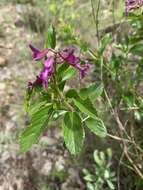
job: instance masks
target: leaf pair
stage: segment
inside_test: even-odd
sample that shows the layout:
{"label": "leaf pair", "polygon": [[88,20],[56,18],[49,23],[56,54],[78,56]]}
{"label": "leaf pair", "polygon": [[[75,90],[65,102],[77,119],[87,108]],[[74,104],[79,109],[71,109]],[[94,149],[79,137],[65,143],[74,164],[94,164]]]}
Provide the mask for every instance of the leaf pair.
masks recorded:
{"label": "leaf pair", "polygon": [[[66,146],[69,150],[71,153],[75,155],[80,153],[83,147],[85,137],[85,133],[82,120],[81,119],[77,112],[67,112],[65,115],[64,119],[63,128],[64,139]],[[88,118],[85,122],[85,123],[90,130],[95,134],[100,137],[105,137],[106,135],[106,129],[102,120],[96,117],[96,119]]]}
{"label": "leaf pair", "polygon": [[[76,111],[77,112],[67,112],[64,118],[64,122],[63,126],[64,136],[65,143],[67,147],[72,154],[78,154],[82,149],[84,141],[85,136],[84,127],[86,126],[95,134],[100,137],[105,137],[107,133],[106,128],[103,122],[100,118],[98,118],[96,110],[92,104],[92,103],[89,97],[94,94],[95,100],[102,92],[103,87],[100,86],[100,89],[99,87],[95,90],[92,85],[88,88],[84,88],[84,94],[82,89],[82,97],[86,98],[84,99],[83,100],[80,96],[81,94],[77,92],[73,89],[71,89],[67,92],[66,97],[72,100],[75,106],[80,112]],[[84,117],[85,116],[88,118],[82,119],[81,119],[80,115]]]}

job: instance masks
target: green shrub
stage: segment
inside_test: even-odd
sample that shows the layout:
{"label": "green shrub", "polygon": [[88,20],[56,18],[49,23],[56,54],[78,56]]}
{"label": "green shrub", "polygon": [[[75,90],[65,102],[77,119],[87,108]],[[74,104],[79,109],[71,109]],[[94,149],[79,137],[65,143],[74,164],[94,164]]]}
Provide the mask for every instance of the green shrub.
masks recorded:
{"label": "green shrub", "polygon": [[95,150],[93,155],[95,164],[94,165],[94,170],[95,171],[91,172],[87,169],[83,169],[84,177],[85,183],[86,181],[87,190],[111,190],[115,189],[115,180],[116,182],[115,172],[112,171],[111,167],[112,163],[111,161],[112,157],[112,153],[111,149],[107,149],[105,152],[101,151]]}

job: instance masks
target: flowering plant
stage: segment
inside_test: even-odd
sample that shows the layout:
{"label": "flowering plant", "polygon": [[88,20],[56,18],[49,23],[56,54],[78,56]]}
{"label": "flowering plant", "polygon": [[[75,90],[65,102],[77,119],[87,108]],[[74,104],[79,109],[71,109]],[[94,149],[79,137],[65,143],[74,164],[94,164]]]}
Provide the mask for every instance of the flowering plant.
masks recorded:
{"label": "flowering plant", "polygon": [[142,6],[143,6],[143,0],[125,0],[126,11],[126,15],[132,10],[136,9]]}
{"label": "flowering plant", "polygon": [[48,31],[48,37],[45,45],[46,49],[44,50],[40,50],[34,47],[30,44],[29,46],[33,53],[32,57],[34,61],[40,61],[41,59],[45,59],[42,65],[42,69],[34,81],[30,81],[28,84],[27,93],[27,110],[30,116],[30,125],[21,133],[20,140],[20,144],[22,151],[26,151],[30,149],[32,145],[38,142],[39,138],[44,131],[47,127],[49,122],[54,121],[59,118],[62,118],[62,127],[64,140],[67,147],[72,154],[78,154],[81,150],[84,142],[85,134],[85,126],[87,126],[92,132],[101,137],[106,137],[106,129],[102,120],[98,116],[97,112],[93,104],[96,98],[101,95],[103,89],[102,85],[98,86],[93,84],[86,88],[83,88],[77,91],[74,89],[70,89],[67,91],[65,91],[65,86],[66,82],[76,74],[76,70],[78,70],[80,75],[80,80],[82,80],[86,75],[91,68],[88,59],[82,59],[75,54],[75,49],[71,48],[67,48],[58,50],[56,48],[56,35],[54,27],[50,27]]}

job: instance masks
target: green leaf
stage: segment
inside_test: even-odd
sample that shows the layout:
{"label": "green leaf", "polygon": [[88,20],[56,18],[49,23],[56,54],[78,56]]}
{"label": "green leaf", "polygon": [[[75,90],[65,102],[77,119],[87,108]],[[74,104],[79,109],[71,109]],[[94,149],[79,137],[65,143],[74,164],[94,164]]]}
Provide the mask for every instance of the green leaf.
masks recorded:
{"label": "green leaf", "polygon": [[42,101],[40,102],[37,103],[37,102],[31,105],[29,110],[29,114],[30,116],[34,115],[37,111],[45,105],[52,105],[50,104],[52,103],[46,104],[46,101]]}
{"label": "green leaf", "polygon": [[54,49],[56,46],[56,35],[55,28],[52,26],[51,25],[48,29],[47,38],[45,45],[45,48],[50,48]]}
{"label": "green leaf", "polygon": [[76,112],[68,112],[65,114],[63,127],[64,139],[66,146],[69,150],[71,153],[72,154],[76,155],[77,154],[81,152],[83,146],[85,135],[84,128],[82,126],[81,118],[79,116]]}
{"label": "green leaf", "polygon": [[104,173],[104,177],[105,179],[109,179],[110,177],[110,175],[109,170],[105,169]]}
{"label": "green leaf", "polygon": [[87,185],[87,189],[90,190],[95,190],[94,185],[92,183],[88,182]]}
{"label": "green leaf", "polygon": [[68,112],[65,110],[56,110],[53,115],[53,119],[56,120],[61,116],[62,116],[66,113]]}
{"label": "green leaf", "polygon": [[20,147],[22,152],[25,152],[29,150],[34,143],[35,145],[38,141],[40,136],[47,126],[48,122],[53,111],[52,106],[51,104],[43,104],[41,103],[36,106],[32,107],[31,112],[30,110],[31,120],[30,125],[26,128],[23,131],[20,136]]}
{"label": "green leaf", "polygon": [[93,106],[89,98],[88,98],[84,100],[80,98],[77,91],[73,89],[71,89],[66,93],[66,97],[68,98],[72,98],[72,101],[73,99],[75,105],[80,111],[89,116],[93,118],[96,118],[96,110]]}
{"label": "green leaf", "polygon": [[115,189],[115,187],[113,183],[109,180],[107,180],[107,183],[110,189],[113,190]]}
{"label": "green leaf", "polygon": [[67,68],[67,69],[63,74],[62,82],[63,81],[65,81],[71,78],[77,74],[75,73],[77,73],[75,69],[71,67]]}
{"label": "green leaf", "polygon": [[66,81],[61,81],[58,85],[59,90],[62,91],[63,91],[66,83]]}
{"label": "green leaf", "polygon": [[98,150],[95,150],[93,154],[94,160],[98,166],[101,166],[99,167],[103,166],[103,162],[102,161],[99,157],[98,152]]}
{"label": "green leaf", "polygon": [[74,103],[77,108],[82,112],[85,114],[86,114],[91,117],[96,119],[97,118],[96,115],[96,110],[93,106],[89,98],[88,98],[85,100],[83,100],[77,97],[78,98],[73,98]]}
{"label": "green leaf", "polygon": [[143,50],[143,46],[142,43],[139,43],[135,45],[130,49],[130,52],[134,54],[135,55],[141,56],[142,57]]}
{"label": "green leaf", "polygon": [[107,152],[108,160],[110,161],[112,157],[112,149],[108,148],[107,147],[107,151],[105,152]]}
{"label": "green leaf", "polygon": [[112,40],[112,38],[111,34],[106,34],[101,40],[101,45],[99,49],[99,53],[102,54],[107,46]]}
{"label": "green leaf", "polygon": [[68,98],[79,98],[78,93],[76,90],[72,89],[71,89],[67,91],[66,96]]}
{"label": "green leaf", "polygon": [[107,131],[105,126],[103,122],[100,118],[96,117],[94,119],[92,118],[88,118],[85,122],[88,128],[95,134],[100,137],[105,137],[107,135]]}
{"label": "green leaf", "polygon": [[69,67],[69,65],[67,64],[63,64],[59,66],[57,70],[58,76],[57,75],[58,80],[60,80],[61,81],[64,73]]}
{"label": "green leaf", "polygon": [[89,174],[85,176],[84,179],[85,181],[94,182],[95,180],[95,176],[91,174]]}
{"label": "green leaf", "polygon": [[85,88],[81,89],[79,95],[80,93],[81,98],[85,99],[89,97],[89,99],[90,97],[92,101],[94,101],[99,97],[102,95],[103,91],[103,85],[102,84],[98,85],[92,84],[94,85],[92,85],[87,88]]}

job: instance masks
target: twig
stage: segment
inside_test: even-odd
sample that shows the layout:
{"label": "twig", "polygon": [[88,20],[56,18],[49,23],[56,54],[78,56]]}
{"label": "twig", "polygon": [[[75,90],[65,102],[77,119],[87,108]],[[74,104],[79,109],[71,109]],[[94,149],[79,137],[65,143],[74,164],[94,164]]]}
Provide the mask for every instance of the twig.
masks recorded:
{"label": "twig", "polygon": [[117,171],[117,178],[118,182],[117,180],[118,187],[118,190],[120,190],[120,166],[122,161],[124,157],[124,149],[123,151],[120,158]]}
{"label": "twig", "polygon": [[[111,103],[110,98],[109,98],[107,93],[106,90],[104,90],[105,96],[106,97],[110,107],[112,113],[115,119],[115,121],[116,121],[119,128],[120,135],[121,137],[117,138],[122,140],[122,142],[124,148],[124,152],[127,159],[133,167],[136,173],[137,175],[138,173],[138,177],[139,175],[141,179],[143,179],[143,175],[139,168],[135,165],[133,161],[128,152],[128,149],[126,143],[128,143],[126,139],[123,138],[124,132],[128,137],[128,135],[125,130],[123,125],[122,122],[121,122],[119,117],[117,111],[114,110]],[[136,143],[134,142],[133,143],[136,147]],[[138,146],[137,147],[139,150]]]}
{"label": "twig", "polygon": [[96,16],[95,14],[95,10],[94,7],[93,0],[91,0],[92,13],[94,22],[95,22],[96,28],[96,34],[98,45],[98,47],[100,42],[99,31],[99,16],[100,4],[101,0],[98,0],[97,8],[96,12]]}
{"label": "twig", "polygon": [[117,136],[112,135],[108,133],[107,136],[108,136],[113,139],[120,141],[124,140],[126,142],[134,144],[134,142],[127,139],[124,139]]}

